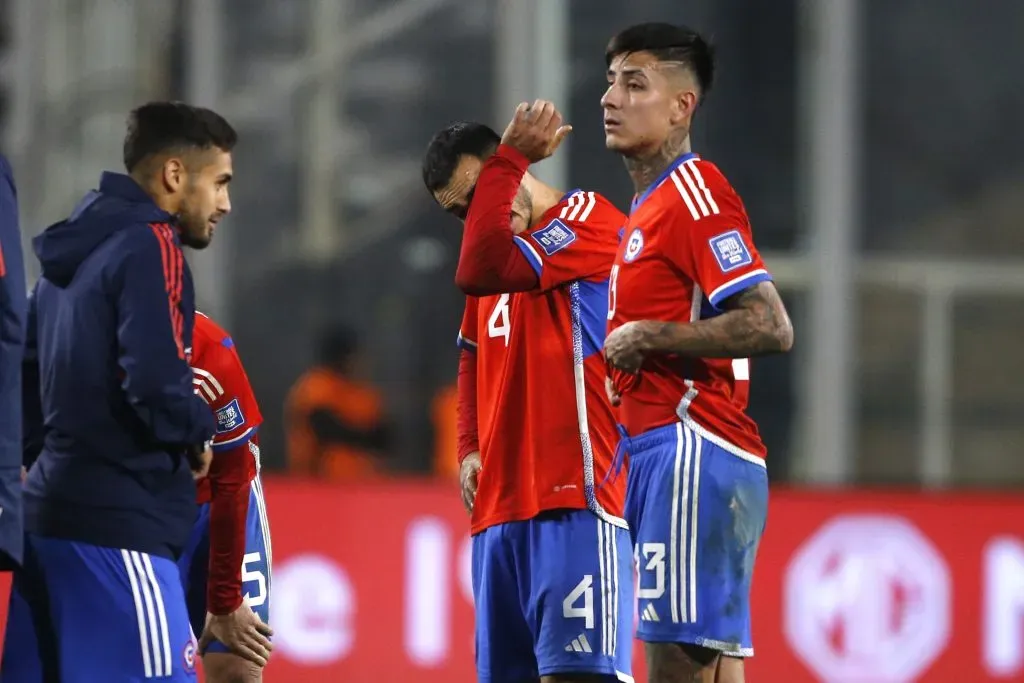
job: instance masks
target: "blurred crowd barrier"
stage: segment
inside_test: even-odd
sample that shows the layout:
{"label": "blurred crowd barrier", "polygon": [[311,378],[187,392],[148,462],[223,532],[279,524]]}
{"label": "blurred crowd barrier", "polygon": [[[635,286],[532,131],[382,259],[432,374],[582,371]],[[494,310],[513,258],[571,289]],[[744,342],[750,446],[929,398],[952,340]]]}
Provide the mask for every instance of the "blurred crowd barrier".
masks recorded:
{"label": "blurred crowd barrier", "polygon": [[626,208],[633,190],[619,160],[602,145],[600,97],[606,86],[603,50],[611,34],[634,22],[653,18],[690,23],[706,32],[719,47],[719,78],[696,123],[693,147],[721,167],[745,200],[758,242],[793,314],[798,340],[793,354],[754,363],[750,410],[769,446],[769,471],[775,482],[1003,486],[1024,484],[1021,373],[1013,362],[1024,326],[1024,189],[1021,65],[1024,3],[1011,0],[934,0],[930,2],[755,0],[548,0],[171,0],[146,4],[121,0],[0,0],[0,132],[18,179],[25,240],[67,213],[104,167],[118,168],[126,112],[147,98],[178,98],[217,108],[240,130],[232,213],[211,248],[192,258],[200,307],[232,332],[267,419],[260,434],[268,468],[285,468],[287,436],[283,408],[293,382],[316,362],[317,341],[324,328],[344,322],[359,332],[365,376],[381,393],[383,418],[392,428],[385,469],[402,474],[435,470],[435,439],[447,437],[432,408],[454,381],[463,298],[452,282],[459,245],[459,226],[434,207],[419,177],[419,160],[432,133],[455,119],[476,119],[502,130],[519,98],[553,97],[575,128],[556,158],[537,168],[571,186],[597,190]]}
{"label": "blurred crowd barrier", "polygon": [[[748,663],[749,680],[771,683],[944,683],[1024,680],[1024,499],[1013,496],[856,490],[813,492],[777,489],[772,494],[768,528],[759,552],[753,599],[755,658]],[[474,679],[472,594],[468,522],[453,483],[420,481],[343,485],[275,477],[265,481],[273,538],[272,614],[276,648],[264,680],[268,683],[471,683]],[[633,663],[637,683],[646,682],[639,648]]]}

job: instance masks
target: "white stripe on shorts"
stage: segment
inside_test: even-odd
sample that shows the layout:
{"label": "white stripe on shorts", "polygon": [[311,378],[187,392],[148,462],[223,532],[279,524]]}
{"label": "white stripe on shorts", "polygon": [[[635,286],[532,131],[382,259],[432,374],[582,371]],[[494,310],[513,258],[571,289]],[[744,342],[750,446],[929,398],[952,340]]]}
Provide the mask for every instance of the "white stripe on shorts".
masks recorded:
{"label": "white stripe on shorts", "polygon": [[617,648],[617,637],[619,613],[618,604],[619,599],[617,542],[615,526],[597,517],[598,554],[600,575],[599,588],[601,597],[602,631],[602,654],[614,658]]}
{"label": "white stripe on shorts", "polygon": [[265,550],[267,591],[269,596],[272,580],[272,566],[273,562],[270,530],[264,494],[260,477],[258,473],[254,478],[251,483],[252,490],[255,494],[257,510],[259,516],[262,538]]}
{"label": "white stripe on shorts", "polygon": [[677,422],[676,427],[676,455],[673,474],[670,538],[670,592],[671,616],[673,623],[694,623],[697,619],[697,546],[700,464],[703,438]]}
{"label": "white stripe on shorts", "polygon": [[596,518],[597,528],[598,553],[599,569],[599,584],[601,617],[601,631],[602,653],[607,654],[609,631],[608,615],[609,591],[607,587],[607,569],[604,534],[604,527],[600,518]]}
{"label": "white stripe on shorts", "polygon": [[679,623],[679,602],[678,598],[679,582],[679,574],[676,569],[679,544],[679,509],[675,502],[679,498],[680,476],[682,464],[682,454],[683,444],[681,424],[677,424],[677,438],[673,474],[671,516],[670,525],[669,556],[670,594],[671,618],[673,623]]}
{"label": "white stripe on shorts", "polygon": [[693,479],[692,491],[689,502],[690,512],[690,531],[688,560],[689,618],[691,623],[697,622],[697,610],[696,593],[698,580],[696,563],[697,557],[698,516],[699,492],[701,461],[703,446],[703,439],[696,433],[686,430],[687,434],[693,443],[692,473]]}
{"label": "white stripe on shorts", "polygon": [[154,678],[170,676],[173,671],[173,660],[171,656],[168,623],[161,589],[153,571],[151,559],[148,554],[122,549],[121,553],[131,588],[136,612],[145,678]]}

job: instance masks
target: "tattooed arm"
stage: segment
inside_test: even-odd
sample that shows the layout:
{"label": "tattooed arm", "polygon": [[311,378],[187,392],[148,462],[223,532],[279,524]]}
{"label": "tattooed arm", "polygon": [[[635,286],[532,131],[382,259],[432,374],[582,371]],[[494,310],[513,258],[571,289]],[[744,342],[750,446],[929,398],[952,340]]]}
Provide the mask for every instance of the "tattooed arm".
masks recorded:
{"label": "tattooed arm", "polygon": [[793,343],[793,328],[785,307],[773,283],[766,280],[724,301],[725,313],[713,318],[685,324],[667,323],[654,323],[642,338],[641,347],[645,352],[662,353],[675,353],[701,357],[741,358],[789,351]]}
{"label": "tattooed arm", "polygon": [[605,341],[605,352],[610,364],[626,372],[636,372],[647,354],[676,354],[708,358],[743,358],[774,353],[788,352],[793,344],[794,335],[792,325],[781,298],[772,282],[763,281],[723,301],[724,313],[716,317],[691,323],[678,323],[655,321],[637,321],[628,323],[614,330]]}

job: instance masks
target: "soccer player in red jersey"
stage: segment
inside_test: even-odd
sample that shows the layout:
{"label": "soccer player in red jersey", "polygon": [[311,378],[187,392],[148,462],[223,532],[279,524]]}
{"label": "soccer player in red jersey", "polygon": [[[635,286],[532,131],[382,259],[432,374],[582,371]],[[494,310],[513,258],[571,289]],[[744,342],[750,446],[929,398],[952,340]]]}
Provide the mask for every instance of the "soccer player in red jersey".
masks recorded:
{"label": "soccer player in red jersey", "polygon": [[550,102],[520,106],[502,137],[481,124],[457,123],[438,133],[430,143],[423,165],[424,183],[440,206],[465,222],[456,282],[469,295],[459,338],[462,351],[459,376],[459,437],[463,498],[471,513],[473,585],[476,611],[476,667],[481,683],[630,681],[633,579],[631,546],[623,514],[625,476],[617,476],[615,419],[604,390],[603,340],[609,275],[624,215],[593,191],[556,191],[528,173],[529,165],[551,155],[569,129]]}
{"label": "soccer player in red jersey", "polygon": [[611,275],[606,356],[612,370],[608,389],[627,434],[623,446],[630,456],[626,513],[638,553],[640,580],[638,591],[639,638],[645,642],[651,683],[690,681],[736,683],[743,680],[742,658],[752,655],[749,595],[756,550],[765,524],[768,492],[764,447],[754,422],[747,416],[749,357],[790,350],[793,340],[791,320],[753,243],[750,222],[738,194],[715,166],[692,153],[689,136],[692,117],[712,84],[713,50],[694,30],[665,24],[644,24],[625,29],[611,40],[606,53],[609,86],[602,99],[607,147],[623,156],[637,191]]}
{"label": "soccer player in red jersey", "polygon": [[179,563],[193,631],[204,636],[199,642],[205,676],[210,683],[261,682],[262,667],[269,653],[269,600],[272,554],[266,510],[259,474],[260,464],[257,430],[263,420],[257,402],[231,337],[210,318],[197,311],[190,359],[195,392],[208,403],[216,418],[217,429],[212,446],[214,453],[208,476],[197,481],[198,518]]}

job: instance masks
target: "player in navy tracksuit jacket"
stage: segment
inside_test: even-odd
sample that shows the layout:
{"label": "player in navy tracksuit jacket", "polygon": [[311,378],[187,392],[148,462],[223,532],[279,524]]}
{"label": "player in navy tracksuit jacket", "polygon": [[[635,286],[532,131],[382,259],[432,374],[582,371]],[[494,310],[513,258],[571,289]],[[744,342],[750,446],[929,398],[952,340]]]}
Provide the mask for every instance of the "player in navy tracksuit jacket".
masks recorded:
{"label": "player in navy tracksuit jacket", "polygon": [[21,563],[23,538],[20,470],[22,458],[21,439],[21,365],[25,330],[26,304],[25,275],[21,247],[16,194],[12,171],[6,158],[0,155],[0,570],[11,570]]}
{"label": "player in navy tracksuit jacket", "polygon": [[[87,194],[67,219],[50,227],[32,242],[43,269],[31,301],[26,363],[36,365],[40,386],[35,409],[42,418],[42,448],[31,467],[24,489],[26,541],[24,569],[16,574],[0,681],[54,680],[64,683],[87,681],[194,680],[195,647],[175,559],[188,539],[195,516],[193,469],[217,426],[207,405],[194,393],[188,361],[195,307],[192,279],[181,249],[182,243],[201,248],[209,243],[215,222],[230,209],[227,193],[235,133],[216,113],[162,102],[133,111],[125,147],[125,164],[132,176],[104,172],[98,190]],[[28,430],[26,444],[31,447],[35,428]]]}

